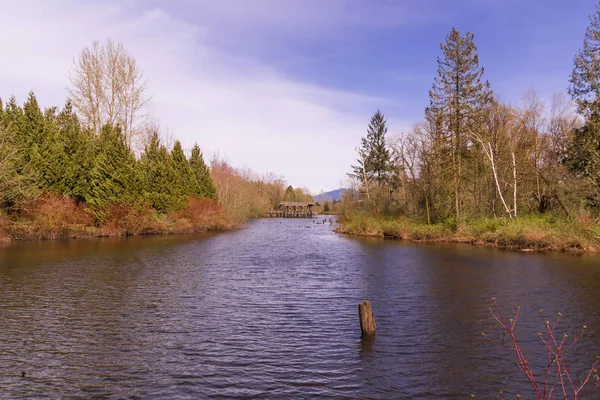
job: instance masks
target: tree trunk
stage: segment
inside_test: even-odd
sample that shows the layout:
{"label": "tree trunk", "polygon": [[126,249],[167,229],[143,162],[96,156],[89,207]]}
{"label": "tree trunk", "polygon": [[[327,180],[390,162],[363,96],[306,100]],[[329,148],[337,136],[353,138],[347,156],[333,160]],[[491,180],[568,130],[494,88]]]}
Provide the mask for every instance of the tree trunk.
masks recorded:
{"label": "tree trunk", "polygon": [[513,169],[513,205],[514,207],[513,212],[515,219],[517,216],[517,176],[516,161],[514,151],[510,154],[512,155]]}

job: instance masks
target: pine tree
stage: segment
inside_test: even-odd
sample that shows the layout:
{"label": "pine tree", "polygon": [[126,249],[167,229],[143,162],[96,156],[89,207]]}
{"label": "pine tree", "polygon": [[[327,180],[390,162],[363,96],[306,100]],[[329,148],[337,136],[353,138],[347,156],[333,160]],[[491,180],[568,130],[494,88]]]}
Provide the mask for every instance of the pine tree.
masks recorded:
{"label": "pine tree", "polygon": [[30,165],[38,176],[40,187],[45,190],[61,194],[67,192],[63,181],[65,176],[67,159],[66,153],[59,134],[59,129],[57,121],[56,108],[52,107],[44,112],[43,127],[40,134],[32,143],[29,151]]}
{"label": "pine tree", "polygon": [[0,199],[3,205],[7,210],[14,211],[18,210],[21,203],[35,197],[38,192],[36,186],[36,180],[24,159],[26,151],[20,147],[20,133],[25,130],[24,126],[25,120],[23,109],[18,105],[15,97],[11,96],[8,101],[4,106],[0,123],[0,162],[2,167],[0,172],[2,183],[0,189]]}
{"label": "pine tree", "polygon": [[438,58],[438,75],[434,80],[433,88],[429,91],[430,105],[427,111],[429,118],[433,120],[437,129],[442,133],[447,141],[450,152],[455,216],[459,220],[461,215],[464,166],[465,161],[468,157],[468,137],[469,131],[478,129],[478,121],[492,100],[492,94],[488,81],[483,82],[482,77],[484,70],[479,64],[477,49],[473,40],[475,35],[468,33],[463,37],[454,27],[440,47],[443,53],[443,59]]}
{"label": "pine tree", "polygon": [[592,183],[594,189],[587,199],[588,205],[596,209],[600,209],[600,121],[589,120],[584,126],[574,130],[568,149],[568,155],[564,161],[569,170],[577,176],[583,177],[589,179]]}
{"label": "pine tree", "polygon": [[171,155],[161,143],[156,131],[151,137],[140,159],[140,169],[142,181],[142,189],[143,197],[151,203],[153,207],[159,212],[164,213],[181,207],[181,195],[177,183],[178,177]]}
{"label": "pine tree", "polygon": [[31,157],[34,156],[44,139],[44,134],[45,123],[44,116],[39,106],[36,98],[33,92],[30,92],[27,100],[23,106],[23,123],[18,132],[18,138],[19,146],[24,153],[24,160],[27,164],[31,161]]}
{"label": "pine tree", "polygon": [[212,199],[217,199],[216,189],[210,176],[210,171],[205,163],[199,146],[196,143],[192,149],[189,163],[198,184],[196,196],[201,199],[203,198]]}
{"label": "pine tree", "polygon": [[176,184],[178,188],[179,195],[182,199],[179,202],[184,202],[191,196],[195,196],[199,190],[199,186],[191,167],[183,151],[180,141],[176,141],[173,147],[171,154],[174,167],[177,173],[177,180]]}
{"label": "pine tree", "polygon": [[24,164],[23,173],[28,174],[35,177],[40,189],[61,193],[62,188],[59,183],[64,175],[65,154],[64,150],[58,141],[58,130],[56,122],[56,108],[51,108],[42,113],[34,93],[30,92],[27,100],[23,106],[23,123],[17,137],[17,141]]}
{"label": "pine tree", "polygon": [[574,59],[574,68],[571,74],[570,81],[569,93],[577,104],[578,112],[586,118],[596,120],[600,119],[600,4],[598,4],[595,11],[589,18],[590,24],[586,30],[584,38],[583,48],[576,55]]}
{"label": "pine tree", "polygon": [[83,194],[87,204],[96,214],[97,218],[101,221],[109,204],[114,203],[124,203],[133,204],[139,196],[139,181],[135,158],[128,148],[125,138],[119,127],[113,127],[105,124],[99,137],[93,166],[89,175],[89,190]]}
{"label": "pine tree", "polygon": [[600,4],[597,4],[595,12],[589,17],[590,23],[585,33],[583,47],[576,55],[574,59],[574,67],[570,79],[569,93],[577,105],[577,111],[586,118],[585,125],[575,130],[571,136],[567,156],[564,161],[570,171],[591,181],[595,189],[593,194],[587,199],[591,206],[600,208]]}
{"label": "pine tree", "polygon": [[4,116],[4,122],[6,127],[8,131],[11,135],[11,142],[16,145],[18,145],[18,136],[21,132],[25,130],[24,123],[25,125],[25,120],[23,110],[17,103],[15,96],[11,96],[5,107]]}
{"label": "pine tree", "polygon": [[83,202],[86,193],[89,189],[88,176],[94,165],[94,156],[93,152],[94,142],[94,137],[91,131],[82,129],[77,116],[74,112],[70,101],[67,101],[66,105],[59,114],[57,118],[60,140],[66,156],[64,175],[62,179],[62,185],[64,188],[64,194],[72,196]]}
{"label": "pine tree", "polygon": [[378,185],[389,183],[389,175],[391,163],[391,159],[389,151],[386,145],[385,136],[387,132],[386,120],[379,110],[372,116],[369,124],[366,137],[362,138],[362,144],[360,149],[358,150],[359,154],[358,165],[352,167],[354,171],[350,176],[364,183],[372,180],[376,181]]}
{"label": "pine tree", "polygon": [[30,177],[19,172],[16,167],[16,164],[20,159],[18,150],[16,146],[11,140],[12,134],[9,132],[7,127],[0,123],[0,207],[8,211],[17,211],[21,202],[26,201],[34,197],[37,193],[34,182]]}

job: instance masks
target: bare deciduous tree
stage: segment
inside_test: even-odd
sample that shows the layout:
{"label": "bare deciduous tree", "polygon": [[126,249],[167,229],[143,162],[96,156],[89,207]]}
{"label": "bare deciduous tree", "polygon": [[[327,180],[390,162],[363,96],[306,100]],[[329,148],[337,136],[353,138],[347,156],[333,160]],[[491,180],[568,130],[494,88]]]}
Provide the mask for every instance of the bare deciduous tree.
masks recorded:
{"label": "bare deciduous tree", "polygon": [[147,118],[147,114],[150,98],[147,92],[147,81],[135,58],[129,54],[122,43],[109,40],[104,45],[95,40],[91,46],[84,48],[74,62],[71,72],[68,91],[74,105],[77,109],[82,122],[95,133],[99,133],[103,125],[108,124],[121,126],[130,147],[140,134]]}

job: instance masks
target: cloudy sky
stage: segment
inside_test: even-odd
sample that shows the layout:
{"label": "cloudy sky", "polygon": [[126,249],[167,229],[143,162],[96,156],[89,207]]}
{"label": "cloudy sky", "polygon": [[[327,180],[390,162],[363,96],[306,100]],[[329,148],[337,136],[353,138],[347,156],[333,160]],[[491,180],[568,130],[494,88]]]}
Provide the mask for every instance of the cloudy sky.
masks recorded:
{"label": "cloudy sky", "polygon": [[215,151],[235,165],[282,176],[293,186],[306,186],[315,193],[340,187],[355,158],[355,147],[359,144],[371,115],[379,108],[388,119],[390,134],[406,131],[421,118],[436,70],[436,58],[440,55],[439,44],[454,25],[460,32],[473,31],[486,77],[501,100],[517,105],[523,91],[534,87],[544,99],[566,88],[574,54],[581,46],[589,14],[594,11],[596,0],[95,0],[0,0],[0,97],[16,96],[21,103],[32,89],[43,106],[64,104],[72,59],[95,39],[122,41],[139,62],[149,80],[149,87],[153,97],[153,112],[163,128],[189,148],[198,141],[208,159]]}

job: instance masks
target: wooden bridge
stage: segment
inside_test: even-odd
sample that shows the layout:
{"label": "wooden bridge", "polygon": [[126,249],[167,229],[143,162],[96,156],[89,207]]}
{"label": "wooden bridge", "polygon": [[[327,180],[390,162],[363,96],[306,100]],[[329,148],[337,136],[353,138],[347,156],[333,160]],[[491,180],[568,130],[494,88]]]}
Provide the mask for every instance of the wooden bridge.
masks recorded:
{"label": "wooden bridge", "polygon": [[276,210],[271,211],[267,212],[267,217],[278,218],[312,218],[314,214],[313,215],[312,207],[319,204],[318,203],[306,202],[281,202]]}

